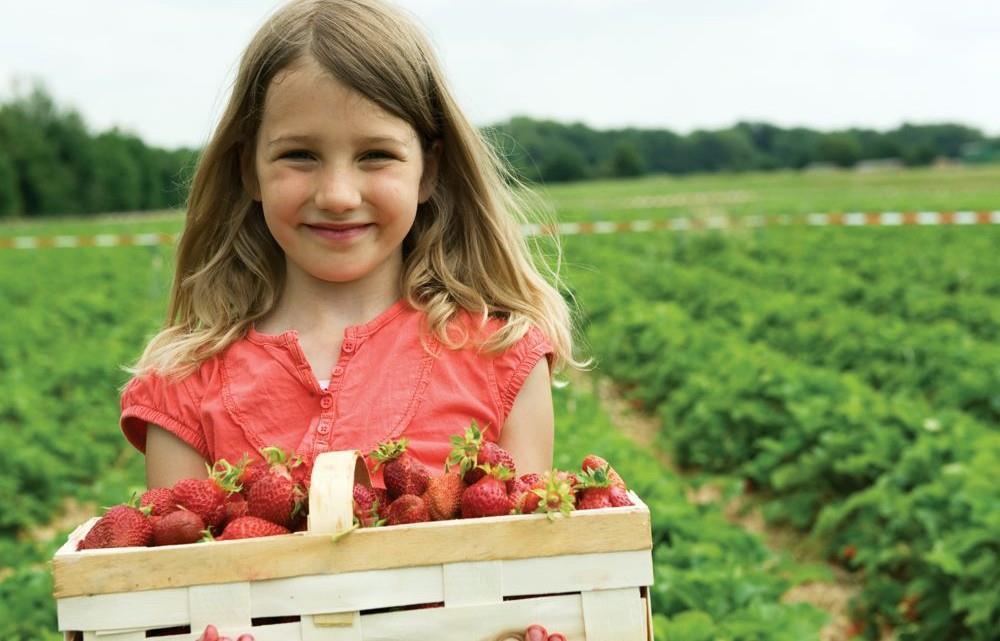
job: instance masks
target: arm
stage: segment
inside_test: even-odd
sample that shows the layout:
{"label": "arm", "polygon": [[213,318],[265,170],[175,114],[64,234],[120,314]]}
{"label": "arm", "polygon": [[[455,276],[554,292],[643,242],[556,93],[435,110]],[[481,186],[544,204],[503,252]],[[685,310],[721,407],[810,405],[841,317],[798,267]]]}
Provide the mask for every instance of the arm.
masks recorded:
{"label": "arm", "polygon": [[553,460],[554,414],[547,358],[541,358],[526,379],[516,398],[500,436],[499,445],[511,454],[517,467],[518,475],[530,473],[540,473],[551,469]]}
{"label": "arm", "polygon": [[198,451],[166,430],[149,422],[146,440],[146,475],[148,488],[163,487],[169,488],[179,480],[186,478],[202,479],[208,476],[206,462]]}

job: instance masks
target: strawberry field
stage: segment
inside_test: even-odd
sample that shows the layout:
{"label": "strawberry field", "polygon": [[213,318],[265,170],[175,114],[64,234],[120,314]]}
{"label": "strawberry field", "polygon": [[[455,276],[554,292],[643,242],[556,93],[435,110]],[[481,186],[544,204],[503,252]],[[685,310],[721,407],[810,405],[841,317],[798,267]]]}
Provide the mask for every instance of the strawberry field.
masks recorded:
{"label": "strawberry field", "polygon": [[[995,481],[1000,459],[1000,226],[871,228],[774,228],[728,232],[663,232],[569,237],[564,240],[564,274],[581,316],[586,347],[598,362],[595,371],[556,391],[556,466],[570,470],[591,450],[610,460],[652,512],[656,582],[652,589],[657,639],[815,639],[830,617],[816,608],[782,599],[798,583],[830,580],[835,571],[848,570],[862,587],[851,609],[851,634],[870,639],[989,639],[1000,626],[1000,495]],[[134,358],[162,316],[170,275],[171,248],[119,247],[0,252],[0,301],[8,311],[0,330],[0,442],[8,455],[0,481],[0,637],[13,640],[58,639],[47,561],[71,528],[143,484],[142,461],[117,431],[118,388],[128,377],[118,367]],[[980,170],[879,175],[700,177],[570,186],[548,192],[561,220],[637,219],[730,212],[804,213],[809,211],[997,208],[1000,171]],[[772,548],[725,518],[732,489],[819,551],[804,560]],[[655,447],[643,446],[622,433],[592,387],[599,378],[610,379],[617,393],[658,424]],[[179,230],[179,217],[134,223],[69,221],[0,227],[0,235]],[[690,501],[692,483],[726,487],[717,501]],[[675,461],[683,475],[663,465],[664,457]]]}

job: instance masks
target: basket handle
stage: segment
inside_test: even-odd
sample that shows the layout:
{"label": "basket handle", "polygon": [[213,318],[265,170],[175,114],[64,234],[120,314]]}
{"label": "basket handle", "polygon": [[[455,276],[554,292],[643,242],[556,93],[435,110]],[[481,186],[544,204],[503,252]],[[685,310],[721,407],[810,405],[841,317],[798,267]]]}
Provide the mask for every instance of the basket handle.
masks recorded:
{"label": "basket handle", "polygon": [[335,534],[351,528],[353,524],[353,489],[356,482],[371,487],[371,482],[367,465],[361,453],[356,450],[325,452],[317,456],[314,462],[309,493],[309,506],[307,530],[312,533],[324,533]]}

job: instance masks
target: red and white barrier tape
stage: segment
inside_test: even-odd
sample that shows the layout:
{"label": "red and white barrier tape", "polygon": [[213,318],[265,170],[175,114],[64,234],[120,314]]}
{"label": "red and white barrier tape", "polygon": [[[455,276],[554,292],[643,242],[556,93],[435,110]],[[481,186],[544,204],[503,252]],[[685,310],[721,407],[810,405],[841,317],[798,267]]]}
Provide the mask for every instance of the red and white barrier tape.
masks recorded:
{"label": "red and white barrier tape", "polygon": [[[791,226],[899,226],[908,225],[925,226],[948,225],[1000,225],[1000,211],[957,211],[953,212],[937,212],[817,213],[802,215],[763,215],[691,217],[678,217],[653,220],[574,222],[551,225],[524,225],[525,235],[579,235],[658,231],[681,231],[715,229],[722,230],[731,229]],[[179,239],[179,233],[142,233],[138,234],[116,234],[0,237],[0,249],[34,249],[53,248],[173,245]]]}

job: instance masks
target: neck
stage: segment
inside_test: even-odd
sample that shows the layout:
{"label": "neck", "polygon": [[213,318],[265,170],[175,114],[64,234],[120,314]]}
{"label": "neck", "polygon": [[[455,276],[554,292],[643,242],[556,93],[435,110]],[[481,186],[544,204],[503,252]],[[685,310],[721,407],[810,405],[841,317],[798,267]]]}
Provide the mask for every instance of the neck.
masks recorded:
{"label": "neck", "polygon": [[339,334],[345,327],[362,324],[372,320],[395,303],[401,296],[399,281],[402,267],[400,260],[398,265],[389,260],[378,270],[358,280],[343,283],[323,281],[315,278],[291,264],[287,265],[286,282],[278,303],[257,325],[258,330],[267,333],[278,333],[292,329],[305,333],[322,332]]}

